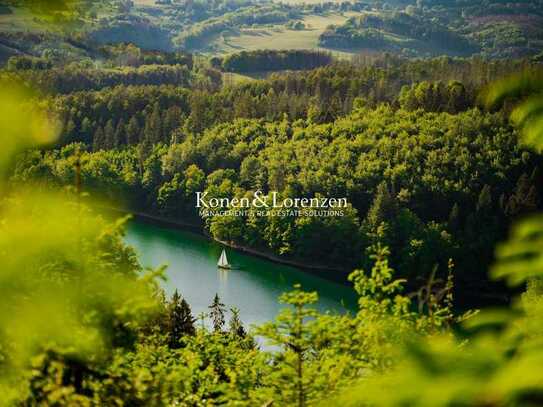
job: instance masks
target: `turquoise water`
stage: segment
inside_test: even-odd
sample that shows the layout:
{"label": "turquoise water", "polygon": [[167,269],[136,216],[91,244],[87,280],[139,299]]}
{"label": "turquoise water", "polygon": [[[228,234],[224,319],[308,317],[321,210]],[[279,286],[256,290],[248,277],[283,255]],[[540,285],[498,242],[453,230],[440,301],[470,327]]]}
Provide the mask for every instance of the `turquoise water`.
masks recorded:
{"label": "turquoise water", "polygon": [[271,320],[275,317],[283,305],[278,303],[278,296],[298,283],[306,290],[319,292],[319,302],[316,307],[320,310],[338,313],[356,310],[356,297],[352,287],[327,280],[292,267],[278,264],[259,258],[247,255],[231,249],[226,249],[229,262],[234,266],[232,270],[225,271],[218,269],[216,264],[222,249],[221,245],[192,232],[166,228],[133,220],[127,227],[126,241],[136,249],[144,266],[156,267],[162,264],[168,264],[167,281],[162,284],[168,296],[177,289],[191,306],[194,315],[208,311],[208,307],[217,292],[226,307],[239,307],[242,321],[247,325],[258,324]]}

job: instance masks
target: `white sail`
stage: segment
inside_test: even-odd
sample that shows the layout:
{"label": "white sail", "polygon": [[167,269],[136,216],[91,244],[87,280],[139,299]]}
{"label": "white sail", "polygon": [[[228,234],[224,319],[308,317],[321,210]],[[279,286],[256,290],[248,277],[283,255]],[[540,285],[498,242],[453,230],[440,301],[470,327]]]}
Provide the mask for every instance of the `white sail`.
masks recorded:
{"label": "white sail", "polygon": [[225,250],[223,248],[221,255],[217,264],[220,267],[224,268],[228,268],[229,266]]}

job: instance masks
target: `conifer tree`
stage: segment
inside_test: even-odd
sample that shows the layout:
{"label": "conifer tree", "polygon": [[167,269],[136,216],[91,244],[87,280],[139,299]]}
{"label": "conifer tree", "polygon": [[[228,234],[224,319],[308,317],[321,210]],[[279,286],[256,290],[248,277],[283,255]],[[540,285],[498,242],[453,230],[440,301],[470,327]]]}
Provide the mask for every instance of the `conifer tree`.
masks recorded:
{"label": "conifer tree", "polygon": [[138,144],[139,140],[140,132],[140,127],[137,118],[134,116],[132,116],[129,121],[126,130],[126,134],[127,144],[130,145],[134,145]]}
{"label": "conifer tree", "polygon": [[212,320],[213,326],[213,331],[217,333],[222,332],[225,324],[225,320],[224,309],[225,305],[221,301],[217,293],[214,298],[213,302],[211,306],[209,306],[210,310],[211,310],[209,314]]}
{"label": "conifer tree", "polygon": [[453,206],[449,215],[448,222],[449,227],[451,231],[455,231],[457,230],[459,226],[459,222],[460,210],[459,206],[456,202]]}
{"label": "conifer tree", "polygon": [[383,222],[388,222],[393,219],[398,210],[398,206],[395,198],[391,193],[387,185],[383,182],[378,186],[373,203],[368,212],[367,219],[368,224],[372,227],[378,227]]}
{"label": "conifer tree", "polygon": [[232,336],[243,339],[245,338],[247,334],[243,325],[239,317],[240,313],[239,309],[235,307],[230,309],[232,315],[229,321],[229,332]]}
{"label": "conifer tree", "polygon": [[108,120],[105,127],[104,128],[104,148],[107,149],[111,149],[115,148],[115,130],[112,119]]}
{"label": "conifer tree", "polygon": [[491,205],[492,201],[492,198],[491,189],[489,185],[484,185],[479,195],[477,204],[476,208],[478,212],[487,208]]}
{"label": "conifer tree", "polygon": [[180,126],[182,118],[182,113],[181,109],[177,106],[173,106],[163,113],[163,135],[164,139],[170,138],[170,134]]}
{"label": "conifer tree", "polygon": [[68,137],[72,137],[73,134],[76,127],[75,123],[74,123],[73,119],[69,119],[65,124],[64,127],[64,131],[67,136],[68,134]]}
{"label": "conifer tree", "polygon": [[93,151],[98,151],[104,149],[105,145],[105,140],[104,131],[102,127],[100,126],[99,125],[94,134],[93,141]]}
{"label": "conifer tree", "polygon": [[168,305],[169,323],[168,321],[169,329],[169,346],[173,349],[181,347],[180,341],[183,336],[188,335],[192,336],[195,335],[194,319],[189,305],[180,295],[176,289]]}
{"label": "conifer tree", "polygon": [[535,187],[530,180],[530,177],[524,173],[519,178],[516,184],[514,191],[507,201],[505,208],[505,214],[512,216],[517,215],[525,211],[532,211],[537,208],[537,192]]}
{"label": "conifer tree", "polygon": [[145,125],[144,133],[145,133],[144,137],[152,144],[158,143],[162,141],[162,122],[160,113],[160,109],[158,103],[155,103],[151,115],[147,119]]}
{"label": "conifer tree", "polygon": [[114,140],[114,144],[115,148],[121,147],[122,146],[126,144],[125,130],[126,128],[125,122],[123,118],[121,118],[118,122],[116,127]]}
{"label": "conifer tree", "polygon": [[192,336],[196,334],[194,323],[196,322],[196,318],[193,317],[191,308],[188,302],[183,298],[181,302],[181,306],[183,319],[182,318],[183,323],[182,328],[183,326],[183,331],[186,335],[190,335]]}
{"label": "conifer tree", "polygon": [[87,140],[92,136],[92,125],[90,119],[86,116],[82,121],[80,131],[84,139]]}
{"label": "conifer tree", "polygon": [[281,362],[277,364],[277,375],[272,385],[278,385],[285,394],[282,396],[289,400],[288,405],[303,407],[307,405],[307,399],[313,385],[315,376],[307,368],[307,362],[310,357],[311,346],[315,338],[314,319],[318,314],[312,305],[318,301],[318,294],[314,292],[308,292],[302,291],[300,285],[296,284],[293,291],[281,295],[278,301],[291,306],[282,310],[275,321],[264,324],[257,328],[258,335],[271,339],[271,344],[279,346],[286,350],[281,357]]}

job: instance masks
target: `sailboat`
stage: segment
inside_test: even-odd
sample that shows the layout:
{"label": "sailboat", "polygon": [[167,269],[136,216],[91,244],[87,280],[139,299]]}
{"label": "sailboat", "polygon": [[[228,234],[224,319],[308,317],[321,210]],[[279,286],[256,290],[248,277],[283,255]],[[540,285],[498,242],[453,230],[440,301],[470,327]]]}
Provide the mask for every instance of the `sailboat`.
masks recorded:
{"label": "sailboat", "polygon": [[231,267],[228,261],[226,254],[225,249],[223,249],[220,257],[218,261],[217,266],[222,269],[230,269]]}

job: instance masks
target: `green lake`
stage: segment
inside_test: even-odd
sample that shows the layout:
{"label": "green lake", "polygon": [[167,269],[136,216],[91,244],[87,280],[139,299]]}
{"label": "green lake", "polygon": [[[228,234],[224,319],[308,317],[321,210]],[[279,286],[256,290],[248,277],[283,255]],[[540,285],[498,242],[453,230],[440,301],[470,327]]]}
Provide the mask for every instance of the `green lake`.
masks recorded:
{"label": "green lake", "polygon": [[208,311],[208,307],[217,292],[226,307],[239,307],[242,321],[248,326],[271,320],[275,317],[283,305],[278,303],[278,296],[298,283],[306,290],[319,292],[319,303],[315,306],[320,310],[335,313],[343,313],[356,310],[356,296],[352,287],[333,282],[295,268],[275,263],[230,249],[226,249],[229,261],[233,268],[226,271],[218,269],[217,262],[222,250],[221,245],[195,233],[182,230],[166,228],[138,221],[131,221],[127,228],[126,242],[135,248],[143,265],[154,267],[164,264],[168,264],[167,281],[162,284],[168,296],[176,290],[190,303],[194,316]]}

